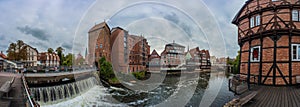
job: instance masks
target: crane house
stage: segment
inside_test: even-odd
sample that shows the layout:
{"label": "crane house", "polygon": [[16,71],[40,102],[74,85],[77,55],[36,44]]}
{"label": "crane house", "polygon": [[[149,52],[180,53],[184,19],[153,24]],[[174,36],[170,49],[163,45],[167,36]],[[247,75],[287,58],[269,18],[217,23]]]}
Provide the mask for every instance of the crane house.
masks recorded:
{"label": "crane house", "polygon": [[240,47],[240,56],[241,54],[239,70],[241,75],[247,77],[247,82],[252,83],[264,85],[292,85],[296,84],[296,76],[300,76],[300,0],[248,0],[237,14],[233,20],[232,23],[238,27],[238,43]]}

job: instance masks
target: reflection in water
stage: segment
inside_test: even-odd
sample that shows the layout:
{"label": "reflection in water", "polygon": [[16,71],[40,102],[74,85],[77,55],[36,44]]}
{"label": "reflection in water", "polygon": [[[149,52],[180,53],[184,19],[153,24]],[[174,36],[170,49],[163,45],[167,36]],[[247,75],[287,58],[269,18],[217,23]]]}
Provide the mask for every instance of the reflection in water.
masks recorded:
{"label": "reflection in water", "polygon": [[[183,92],[178,89],[188,90],[188,88],[194,85],[197,85],[196,91],[190,93],[194,93],[192,97],[186,105],[187,106],[198,107],[200,103],[206,89],[210,86],[214,87],[214,83],[220,82],[220,80],[225,80],[222,83],[221,89],[216,98],[213,102],[211,106],[214,107],[218,107],[222,106],[231,99],[233,98],[234,94],[228,90],[227,85],[227,78],[223,72],[215,72],[211,73],[215,77],[210,78],[210,73],[192,73],[187,75],[181,76],[166,76],[164,82],[158,87],[151,91],[133,91],[128,89],[122,88],[110,87],[112,88],[106,88],[101,86],[97,86],[91,89],[87,92],[78,97],[56,105],[57,106],[80,106],[84,105],[91,106],[151,106],[156,105],[165,101],[170,97],[182,97]],[[194,78],[196,74],[199,75],[200,79]],[[148,85],[159,84],[154,82],[153,84],[143,84],[146,86]],[[184,79],[180,81],[180,78],[184,78]],[[159,74],[152,74],[155,75],[161,75]],[[190,92],[189,90],[185,92]],[[207,82],[210,81],[210,84]]]}

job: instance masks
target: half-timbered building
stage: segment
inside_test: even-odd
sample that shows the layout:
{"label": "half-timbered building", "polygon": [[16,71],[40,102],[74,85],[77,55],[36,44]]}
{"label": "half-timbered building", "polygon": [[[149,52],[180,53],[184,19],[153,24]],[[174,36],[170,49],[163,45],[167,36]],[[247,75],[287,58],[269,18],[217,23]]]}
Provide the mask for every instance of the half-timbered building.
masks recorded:
{"label": "half-timbered building", "polygon": [[300,75],[300,0],[248,0],[237,14],[233,20],[232,23],[238,27],[238,43],[240,47],[240,55],[241,55],[239,68],[240,74],[246,76],[248,83],[256,83],[266,85],[291,85],[296,84],[296,76]]}

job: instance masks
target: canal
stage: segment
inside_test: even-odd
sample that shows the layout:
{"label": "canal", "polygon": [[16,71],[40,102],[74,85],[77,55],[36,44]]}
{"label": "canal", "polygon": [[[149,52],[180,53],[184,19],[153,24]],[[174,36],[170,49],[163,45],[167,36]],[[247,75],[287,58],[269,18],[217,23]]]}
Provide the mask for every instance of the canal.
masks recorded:
{"label": "canal", "polygon": [[141,91],[133,90],[129,88],[122,88],[112,87],[108,88],[101,86],[96,86],[79,96],[69,100],[60,103],[48,105],[45,106],[57,107],[66,106],[177,106],[196,107],[203,106],[220,107],[222,106],[234,97],[234,93],[230,92],[228,89],[228,76],[224,72],[218,71],[212,71],[204,73],[197,72],[193,72],[177,75],[172,75],[150,74],[153,76],[155,75],[164,78],[162,83],[159,83],[159,81],[155,81],[149,84],[141,84],[125,83],[130,86],[137,87],[134,85],[139,85],[139,87],[147,87],[158,86],[149,91]]}

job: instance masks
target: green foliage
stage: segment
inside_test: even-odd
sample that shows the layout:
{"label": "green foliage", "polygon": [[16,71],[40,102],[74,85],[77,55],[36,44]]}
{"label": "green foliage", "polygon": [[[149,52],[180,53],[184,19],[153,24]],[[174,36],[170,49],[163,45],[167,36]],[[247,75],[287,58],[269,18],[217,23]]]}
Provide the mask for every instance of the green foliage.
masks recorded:
{"label": "green foliage", "polygon": [[74,55],[70,53],[67,55],[65,55],[67,56],[63,58],[63,62],[62,65],[68,66],[72,66],[74,57]]}
{"label": "green foliage", "polygon": [[118,79],[115,77],[110,79],[109,78],[109,83],[116,84],[120,83]]}
{"label": "green foliage", "polygon": [[47,52],[48,50],[48,53],[53,53],[55,51],[51,48],[48,48]]}
{"label": "green foliage", "polygon": [[106,61],[105,57],[103,57],[99,60],[100,70],[99,68],[100,72],[100,76],[105,79],[108,80],[115,78],[114,72],[112,66],[110,62]]}
{"label": "green foliage", "polygon": [[237,74],[239,73],[238,66],[239,66],[240,54],[239,53],[241,52],[238,51],[238,55],[236,57],[234,61],[227,60],[227,64],[232,65],[233,66],[233,70],[234,72],[232,73]]}
{"label": "green foliage", "polygon": [[140,79],[144,79],[145,77],[146,72],[144,71],[140,71],[142,72],[133,72],[132,74],[135,78]]}
{"label": "green foliage", "polygon": [[63,53],[64,49],[62,47],[58,47],[56,50],[56,52],[60,59],[60,66],[63,62],[64,57]]}

